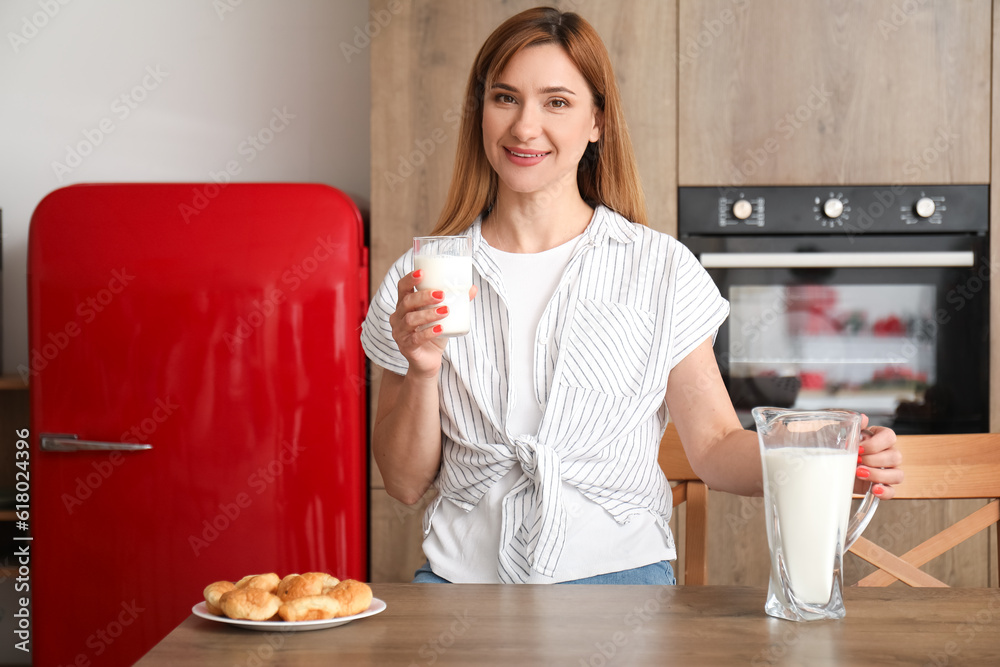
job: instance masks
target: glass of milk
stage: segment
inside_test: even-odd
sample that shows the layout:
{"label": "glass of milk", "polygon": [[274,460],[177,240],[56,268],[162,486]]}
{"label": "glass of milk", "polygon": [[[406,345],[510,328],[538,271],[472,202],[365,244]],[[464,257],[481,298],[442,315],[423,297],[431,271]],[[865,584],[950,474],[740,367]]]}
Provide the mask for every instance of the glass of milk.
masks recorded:
{"label": "glass of milk", "polygon": [[851,506],[860,437],[861,414],[849,411],[799,411],[757,406],[752,411],[756,424],[762,460],[766,523],[771,560],[769,587],[765,612],[774,617],[798,621],[844,618],[846,612],[843,601],[842,563],[844,551],[851,546],[871,520],[879,503],[870,486],[857,512],[851,517]]}
{"label": "glass of milk", "polygon": [[[413,237],[414,269],[423,271],[423,277],[418,289],[425,290],[442,290],[444,294],[443,304],[449,308],[449,315],[433,324],[443,326],[442,336],[459,336],[467,334],[470,329],[470,314],[471,308],[469,294],[472,284],[472,238],[468,236],[435,236],[430,237]],[[441,304],[435,304],[435,309]]]}

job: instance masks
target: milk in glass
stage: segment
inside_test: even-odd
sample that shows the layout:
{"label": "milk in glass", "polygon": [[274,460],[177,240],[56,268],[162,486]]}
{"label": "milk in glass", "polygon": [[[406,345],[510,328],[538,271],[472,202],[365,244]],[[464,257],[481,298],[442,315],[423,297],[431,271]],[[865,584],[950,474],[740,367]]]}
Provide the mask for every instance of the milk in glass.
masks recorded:
{"label": "milk in glass", "polygon": [[469,292],[472,285],[472,256],[436,255],[417,254],[414,258],[415,269],[423,272],[423,277],[418,289],[442,290],[444,294],[443,305],[448,305],[449,313],[444,319],[434,323],[442,325],[442,336],[455,336],[467,334],[470,329],[470,303]]}
{"label": "milk in glass", "polygon": [[843,551],[849,519],[857,458],[851,451],[811,447],[786,447],[766,450],[763,458],[764,472],[769,488],[766,512],[768,522],[777,521],[776,529],[769,529],[769,544],[772,555],[772,567],[777,567],[776,549],[780,547],[792,594],[805,603],[823,605],[830,600],[833,583],[835,558]]}

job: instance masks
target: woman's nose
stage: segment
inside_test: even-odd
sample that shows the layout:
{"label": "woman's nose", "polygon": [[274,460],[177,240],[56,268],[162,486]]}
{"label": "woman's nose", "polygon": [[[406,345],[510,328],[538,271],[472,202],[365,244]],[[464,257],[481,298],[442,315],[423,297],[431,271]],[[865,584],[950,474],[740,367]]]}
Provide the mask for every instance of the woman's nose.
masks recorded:
{"label": "woman's nose", "polygon": [[517,117],[511,129],[512,135],[521,142],[526,142],[537,137],[541,131],[540,113],[530,105],[524,105],[520,109]]}

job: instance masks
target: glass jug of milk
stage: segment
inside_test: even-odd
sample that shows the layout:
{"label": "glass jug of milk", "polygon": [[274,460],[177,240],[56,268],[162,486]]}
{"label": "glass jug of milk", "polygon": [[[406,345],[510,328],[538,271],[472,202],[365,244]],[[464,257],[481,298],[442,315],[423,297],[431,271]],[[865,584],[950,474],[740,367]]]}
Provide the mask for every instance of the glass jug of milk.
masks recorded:
{"label": "glass jug of milk", "polygon": [[769,587],[765,610],[768,615],[795,621],[844,618],[845,612],[842,593],[842,555],[861,534],[875,513],[879,501],[869,488],[857,512],[850,517],[860,436],[861,414],[849,411],[800,411],[758,406],[751,411],[756,423],[762,461],[766,524],[771,560]]}

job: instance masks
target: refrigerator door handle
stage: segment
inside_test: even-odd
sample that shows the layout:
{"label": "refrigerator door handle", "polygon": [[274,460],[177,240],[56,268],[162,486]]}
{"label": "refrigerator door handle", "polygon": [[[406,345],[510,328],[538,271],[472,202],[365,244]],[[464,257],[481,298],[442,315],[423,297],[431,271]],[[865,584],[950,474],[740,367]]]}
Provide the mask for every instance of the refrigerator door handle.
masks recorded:
{"label": "refrigerator door handle", "polygon": [[41,434],[41,450],[52,452],[93,451],[136,451],[153,449],[151,444],[139,444],[104,442],[96,441],[80,440],[76,434]]}

